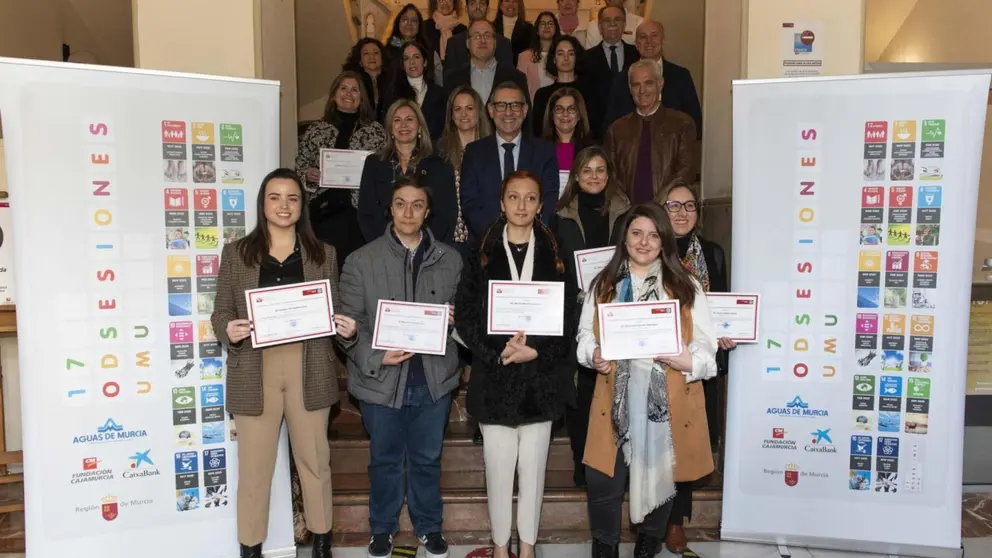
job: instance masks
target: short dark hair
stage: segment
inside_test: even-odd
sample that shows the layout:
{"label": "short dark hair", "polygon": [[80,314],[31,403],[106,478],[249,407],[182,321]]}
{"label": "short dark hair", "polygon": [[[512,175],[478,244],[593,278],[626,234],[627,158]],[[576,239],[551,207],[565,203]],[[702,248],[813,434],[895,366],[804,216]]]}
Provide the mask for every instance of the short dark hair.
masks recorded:
{"label": "short dark hair", "polygon": [[366,37],[361,39],[354,45],[342,67],[343,71],[363,72],[364,70],[361,64],[362,49],[368,44],[373,44],[378,47],[381,56],[383,51],[384,47],[380,41],[374,38]]}
{"label": "short dark hair", "polygon": [[390,195],[390,202],[386,209],[386,217],[387,221],[392,221],[392,215],[391,211],[392,203],[392,199],[398,190],[405,187],[412,187],[424,192],[427,200],[427,213],[424,225],[431,219],[433,211],[433,193],[432,188],[426,185],[415,176],[401,175],[394,183]]}
{"label": "short dark hair", "polygon": [[499,91],[508,90],[512,90],[518,92],[524,100],[524,102],[528,102],[528,95],[520,85],[513,81],[507,80],[498,84],[492,88],[487,104],[492,103],[496,93]]}

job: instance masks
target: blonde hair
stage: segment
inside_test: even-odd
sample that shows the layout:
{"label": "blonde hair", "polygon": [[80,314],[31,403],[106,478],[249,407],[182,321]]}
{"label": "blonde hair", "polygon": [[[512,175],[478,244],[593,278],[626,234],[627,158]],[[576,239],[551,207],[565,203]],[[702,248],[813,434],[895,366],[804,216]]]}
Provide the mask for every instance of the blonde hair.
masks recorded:
{"label": "blonde hair", "polygon": [[383,122],[386,134],[386,143],[377,153],[381,160],[386,161],[390,160],[396,153],[395,140],[392,123],[397,112],[404,107],[410,108],[418,122],[418,132],[413,157],[420,159],[433,155],[433,149],[429,131],[425,119],[419,106],[415,101],[407,99],[399,99],[390,106]]}

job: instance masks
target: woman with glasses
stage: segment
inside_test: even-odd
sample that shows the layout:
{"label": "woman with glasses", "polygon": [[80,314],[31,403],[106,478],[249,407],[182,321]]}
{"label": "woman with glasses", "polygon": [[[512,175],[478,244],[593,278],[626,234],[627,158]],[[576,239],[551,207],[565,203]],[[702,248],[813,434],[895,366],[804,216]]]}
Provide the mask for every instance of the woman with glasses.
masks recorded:
{"label": "woman with glasses", "polygon": [[493,25],[496,33],[510,40],[514,66],[517,65],[520,54],[530,47],[535,31],[534,25],[527,21],[527,13],[524,0],[499,0],[497,12]]}
{"label": "woman with glasses", "polygon": [[[416,42],[408,42],[402,48],[402,69],[393,76],[390,90],[384,97],[383,112],[389,109],[396,100],[403,99],[415,102],[419,107],[427,124],[427,130],[431,139],[439,137],[444,125],[444,105],[446,97],[442,87],[434,83],[433,59],[425,46]],[[383,123],[388,125],[388,121],[383,119]]]}
{"label": "woman with glasses", "polygon": [[[708,442],[701,381],[716,375],[717,339],[703,288],[678,259],[675,235],[666,212],[659,204],[649,203],[633,206],[621,219],[612,259],[596,277],[584,302],[579,324],[577,356],[581,365],[598,371],[584,456],[590,525],[593,537],[592,558],[617,558],[622,524],[622,508],[627,491],[630,520],[637,528],[634,558],[655,558],[665,537],[678,479],[708,473],[713,470],[712,453]],[[661,301],[679,300],[682,346],[678,356],[659,356],[611,361],[603,358],[598,317],[601,304]]]}
{"label": "woman with glasses", "polygon": [[547,58],[546,67],[547,73],[554,79],[554,83],[539,89],[534,93],[532,121],[534,122],[534,135],[544,135],[543,127],[549,99],[554,92],[565,87],[573,87],[582,92],[584,97],[591,100],[587,92],[586,83],[579,78],[577,71],[581,64],[584,51],[576,37],[562,36],[553,40],[550,51],[554,55]]}
{"label": "woman with glasses", "polygon": [[[726,272],[724,252],[720,246],[699,236],[699,205],[696,188],[678,177],[669,187],[663,196],[665,208],[670,220],[676,239],[678,255],[684,269],[699,282],[704,292],[727,292],[729,287]],[[669,550],[676,554],[686,551],[687,543],[683,525],[684,521],[691,520],[693,482],[708,474],[706,460],[699,460],[698,467],[688,464],[692,473],[676,478],[676,494],[674,498],[665,541]],[[727,373],[728,351],[737,346],[734,341],[721,337],[717,342],[720,349],[716,358],[718,376],[704,382],[705,404],[711,447],[718,448],[722,434],[723,380]],[[681,455],[677,444],[674,451],[679,462],[692,459],[691,455]]]}
{"label": "woman with glasses", "polygon": [[[456,296],[455,321],[457,332],[473,352],[474,364],[466,398],[468,412],[482,424],[489,515],[495,558],[509,558],[514,496],[514,477],[518,476],[517,528],[520,542],[518,558],[534,558],[553,420],[563,415],[565,405],[575,405],[571,371],[567,365],[573,337],[576,295],[565,278],[565,268],[554,234],[538,219],[543,204],[552,202],[544,198],[539,178],[527,171],[518,169],[503,181],[499,197],[502,215],[490,225],[483,236],[481,246],[467,261]],[[563,336],[530,335],[522,331],[509,335],[488,334],[489,286],[491,280],[514,282],[544,281],[565,282],[564,304],[561,309],[564,327]]]}
{"label": "woman with glasses", "polygon": [[366,242],[370,242],[386,232],[390,211],[393,184],[402,177],[414,177],[432,192],[432,211],[427,225],[437,240],[447,243],[452,241],[456,216],[458,209],[454,184],[454,172],[452,166],[441,158],[433,154],[432,142],[427,131],[425,119],[415,101],[401,98],[391,106],[385,118],[387,125],[387,141],[384,147],[366,159],[360,182],[358,212],[362,232]]}
{"label": "woman with glasses", "polygon": [[565,171],[570,170],[576,153],[594,142],[591,134],[583,96],[575,88],[566,87],[557,90],[552,95],[548,103],[549,111],[545,116],[544,127],[544,137],[555,144],[559,171]]}
{"label": "woman with glasses", "polygon": [[[575,292],[582,291],[582,285],[578,285],[574,257],[575,251],[612,246],[616,239],[616,226],[622,215],[631,207],[619,184],[616,173],[603,148],[599,146],[591,146],[582,150],[576,155],[571,174],[556,208],[557,218],[555,232],[566,267],[566,279],[575,285]],[[585,488],[585,467],[582,463],[593,393],[597,375],[595,371],[572,362],[571,369],[576,370],[576,407],[566,409],[566,420],[574,461],[573,481],[578,488]],[[576,354],[572,349],[569,356]]]}
{"label": "woman with glasses", "polygon": [[368,94],[373,114],[379,115],[380,95],[386,80],[381,80],[383,61],[383,44],[375,38],[366,37],[358,41],[352,49],[343,67],[344,71],[356,72],[361,76],[365,89]]}
{"label": "woman with glasses", "polygon": [[385,67],[390,80],[397,72],[402,73],[402,53],[404,45],[408,42],[418,42],[422,45],[431,45],[424,32],[424,18],[418,8],[412,3],[408,3],[398,12],[393,22],[390,34],[385,43]]}
{"label": "woman with glasses", "polygon": [[555,79],[547,73],[547,62],[553,41],[562,35],[556,18],[552,12],[544,11],[539,14],[535,22],[536,31],[527,50],[523,51],[518,58],[517,69],[526,76],[529,97],[532,101],[537,90],[552,84]]}

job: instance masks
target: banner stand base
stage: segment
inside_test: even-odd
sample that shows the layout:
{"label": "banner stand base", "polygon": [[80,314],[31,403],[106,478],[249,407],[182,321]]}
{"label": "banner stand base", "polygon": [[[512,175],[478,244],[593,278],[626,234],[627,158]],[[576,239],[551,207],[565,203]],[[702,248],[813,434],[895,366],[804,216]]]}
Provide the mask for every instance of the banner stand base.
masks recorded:
{"label": "banner stand base", "polygon": [[777,546],[781,557],[790,556],[789,547],[822,549],[879,554],[901,558],[964,558],[963,547],[951,548],[881,542],[836,539],[817,537],[806,537],[768,533],[758,533],[731,531],[724,529],[720,535],[720,540],[738,542],[763,544]]}
{"label": "banner stand base", "polygon": [[778,551],[781,558],[791,558],[791,553],[788,547],[789,546],[782,545],[778,545]]}

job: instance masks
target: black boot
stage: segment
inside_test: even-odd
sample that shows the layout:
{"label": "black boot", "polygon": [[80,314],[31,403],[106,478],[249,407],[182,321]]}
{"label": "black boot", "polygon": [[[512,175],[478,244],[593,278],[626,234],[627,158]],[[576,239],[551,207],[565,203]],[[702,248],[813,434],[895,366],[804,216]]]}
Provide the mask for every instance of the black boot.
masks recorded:
{"label": "black boot", "polygon": [[634,558],[654,558],[658,552],[661,542],[659,538],[647,534],[639,533],[637,536],[634,551]]}
{"label": "black boot", "polygon": [[262,544],[252,546],[240,545],[241,552],[240,553],[241,558],[262,558]]}
{"label": "black boot", "polygon": [[592,547],[592,558],[618,558],[619,554],[618,549],[619,545],[610,545],[599,541],[593,538]]}
{"label": "black boot", "polygon": [[481,429],[481,427],[477,425],[473,434],[472,440],[475,445],[483,445],[483,435]]}
{"label": "black boot", "polygon": [[332,558],[331,543],[332,536],[329,530],[326,534],[313,534],[312,558]]}

